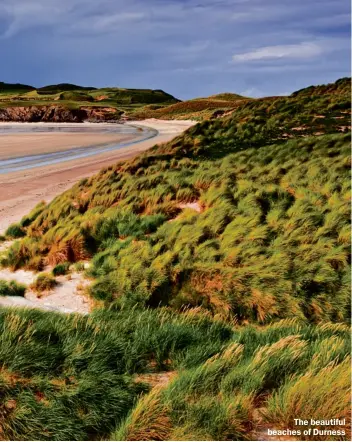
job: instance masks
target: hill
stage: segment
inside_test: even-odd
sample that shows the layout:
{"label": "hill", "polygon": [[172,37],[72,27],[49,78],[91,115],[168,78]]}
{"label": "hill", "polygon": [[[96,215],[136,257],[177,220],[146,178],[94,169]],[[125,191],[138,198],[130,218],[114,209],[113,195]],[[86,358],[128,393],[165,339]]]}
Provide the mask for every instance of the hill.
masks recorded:
{"label": "hill", "polygon": [[[292,310],[308,319],[347,318],[347,299],[343,295],[334,297],[337,292],[345,293],[348,252],[345,242],[349,216],[348,193],[348,158],[349,142],[347,114],[335,107],[345,100],[345,95],[332,94],[301,101],[297,96],[248,102],[227,117],[206,121],[191,128],[183,135],[166,144],[154,148],[132,161],[103,170],[98,176],[83,181],[39,211],[34,219],[26,218],[22,224],[27,237],[14,247],[6,262],[13,267],[40,268],[45,262],[56,264],[62,260],[75,261],[93,256],[92,276],[98,278],[92,289],[92,296],[110,302],[135,294],[142,304],[151,305],[165,304],[179,308],[202,305],[215,313],[234,315],[238,318],[265,321],[274,317],[283,318]],[[267,300],[268,312],[252,305],[253,295]],[[220,295],[213,298],[211,287],[216,287]],[[333,250],[339,255],[338,262],[331,264],[334,255]],[[321,306],[314,314],[312,304]],[[267,265],[271,271],[266,278]]]}
{"label": "hill", "polygon": [[22,84],[17,83],[15,84],[0,82],[0,95],[3,94],[11,94],[22,93],[31,91],[35,89],[34,87]]}
{"label": "hill", "polygon": [[[229,114],[234,113],[238,119],[247,118],[247,115],[255,115],[265,117],[267,110],[271,115],[281,114],[294,116],[297,111],[300,112],[300,108],[305,108],[305,112],[310,112],[309,107],[305,101],[310,98],[312,111],[319,108],[323,109],[326,114],[335,110],[345,111],[349,114],[350,106],[350,95],[351,87],[349,78],[342,78],[334,83],[326,85],[316,86],[311,86],[296,92],[289,96],[268,97],[256,99],[241,96],[237,94],[227,93],[215,95],[205,98],[201,98],[190,100],[167,106],[163,106],[159,108],[145,107],[138,109],[129,116],[139,119],[148,118],[173,119],[193,119],[201,121],[221,117]],[[316,113],[315,118],[321,118]],[[339,114],[334,116],[342,116]],[[335,109],[334,106],[339,106]]]}
{"label": "hill", "polygon": [[134,119],[156,118],[159,119],[190,119],[199,120],[199,121],[222,115],[227,111],[232,110],[238,106],[243,100],[247,101],[251,100],[236,94],[230,94],[228,93],[211,96],[206,98],[200,98],[189,100],[166,106],[155,107],[147,106],[141,108],[129,114],[129,118]]}
{"label": "hill", "polygon": [[21,108],[21,115],[24,114],[23,121],[38,121],[38,113],[44,115],[46,110],[61,107],[65,112],[56,111],[51,113],[56,115],[60,114],[63,121],[77,121],[77,115],[72,116],[70,111],[83,111],[82,115],[86,114],[82,121],[89,115],[102,111],[101,109],[106,110],[106,120],[114,119],[119,120],[123,114],[127,114],[141,107],[148,105],[158,105],[165,106],[179,102],[175,97],[161,90],[142,89],[104,88],[84,87],[72,84],[65,84],[49,85],[36,89],[30,86],[20,85],[12,85],[0,83],[0,110],[2,109],[1,119],[7,121],[11,121],[14,115],[12,109],[17,107]]}
{"label": "hill", "polygon": [[[82,261],[91,261],[85,275],[93,280],[88,293],[97,307],[90,316],[62,315],[25,310],[0,309],[0,380],[0,394],[5,398],[0,408],[0,421],[4,439],[63,440],[266,440],[268,429],[291,429],[300,441],[302,429],[291,421],[298,416],[312,416],[312,409],[319,419],[346,419],[346,425],[328,426],[319,426],[319,440],[350,440],[350,134],[348,81],[344,79],[331,85],[282,97],[271,97],[255,100],[243,99],[225,116],[201,122],[170,142],[156,147],[134,159],[108,167],[95,176],[83,180],[48,204],[41,204],[6,232],[7,239],[19,238],[2,255],[1,262],[4,266],[42,271],[45,265],[72,264],[84,268]],[[12,293],[15,287],[3,285],[2,294]]]}
{"label": "hill", "polygon": [[42,93],[55,94],[63,92],[76,91],[92,91],[97,89],[93,87],[84,87],[68,83],[60,83],[62,84],[50,85],[35,89],[40,93]]}

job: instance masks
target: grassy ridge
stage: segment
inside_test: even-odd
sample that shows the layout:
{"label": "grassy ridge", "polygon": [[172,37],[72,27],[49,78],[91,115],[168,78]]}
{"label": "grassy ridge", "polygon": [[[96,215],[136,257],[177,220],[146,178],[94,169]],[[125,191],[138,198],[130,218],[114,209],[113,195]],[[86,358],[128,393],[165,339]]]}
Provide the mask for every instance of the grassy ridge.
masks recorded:
{"label": "grassy ridge", "polygon": [[121,111],[130,111],[142,106],[153,104],[168,105],[179,102],[179,100],[161,90],[141,89],[107,88],[84,87],[71,84],[65,84],[51,85],[36,89],[30,86],[0,83],[0,107],[20,107],[57,105],[62,105],[70,109],[75,109],[86,106],[90,107],[94,106],[115,108]]}
{"label": "grassy ridge", "polygon": [[235,94],[220,94],[209,97],[190,100],[166,106],[161,106],[157,108],[153,108],[149,106],[141,107],[130,114],[130,118],[141,119],[149,118],[166,119],[187,119],[204,120],[215,116],[219,116],[223,114],[227,111],[230,111],[239,106],[243,100],[248,101],[252,100]]}
{"label": "grassy ridge", "polygon": [[[248,123],[253,122],[255,126],[266,120],[268,125],[279,123],[285,123],[292,120],[292,127],[296,127],[296,131],[327,124],[345,126],[350,126],[349,112],[350,108],[351,85],[349,78],[342,78],[334,83],[326,85],[309,87],[296,92],[290,96],[268,97],[257,99],[253,99],[234,94],[220,94],[206,98],[190,100],[157,109],[145,108],[138,109],[132,114],[136,118],[188,119],[206,120],[232,113],[232,118],[238,123]],[[321,121],[323,115],[328,121]],[[302,120],[302,113],[306,116]],[[337,123],[336,118],[342,120]]]}
{"label": "grassy ridge", "polygon": [[[269,101],[253,104],[252,114],[248,107],[225,118],[201,123],[169,143],[155,148],[134,160],[103,170],[98,176],[82,181],[46,207],[42,207],[23,221],[19,229],[27,235],[23,240],[14,244],[3,262],[15,269],[22,266],[39,270],[47,263],[54,264],[94,257],[90,275],[97,279],[91,290],[92,295],[109,303],[123,300],[148,306],[169,305],[178,310],[188,306],[201,306],[222,317],[234,316],[243,321],[258,321],[264,323],[274,318],[297,316],[313,321],[326,320],[342,321],[349,317],[349,183],[349,135],[340,134],[340,122],[326,107],[327,99],[332,108],[345,100],[344,90],[341,95],[321,96],[301,102],[295,95],[290,105]],[[318,113],[327,117],[314,119]]]}
{"label": "grassy ridge", "polygon": [[[303,431],[292,419],[346,419],[346,426],[321,426],[319,434],[308,437],[296,432],[295,440],[350,440],[350,152],[350,137],[347,105],[349,85],[345,78],[332,85],[306,89],[286,97],[241,101],[235,111],[224,117],[200,123],[169,143],[154,148],[132,160],[106,168],[94,177],[83,180],[48,204],[41,203],[17,225],[10,226],[6,237],[19,238],[1,258],[1,263],[15,270],[22,267],[39,271],[49,263],[61,272],[66,263],[92,259],[88,274],[94,280],[89,293],[106,307],[85,317],[25,310],[0,309],[0,435],[0,439],[21,440],[266,440],[267,429]],[[2,293],[7,295],[11,287],[2,283]]]}

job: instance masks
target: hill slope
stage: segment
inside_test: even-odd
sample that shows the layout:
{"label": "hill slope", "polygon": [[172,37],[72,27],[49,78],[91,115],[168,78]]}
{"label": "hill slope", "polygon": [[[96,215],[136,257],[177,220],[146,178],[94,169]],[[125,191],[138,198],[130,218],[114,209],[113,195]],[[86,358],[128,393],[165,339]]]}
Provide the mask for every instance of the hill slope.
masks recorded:
{"label": "hill slope", "polygon": [[[6,232],[8,238],[20,237],[2,257],[1,263],[15,269],[23,267],[40,271],[43,266],[92,259],[87,275],[94,279],[89,294],[102,306],[89,316],[63,315],[27,310],[0,310],[0,412],[1,440],[267,440],[269,430],[290,430],[290,440],[309,439],[292,420],[298,416],[317,416],[321,419],[346,419],[346,425],[321,425],[316,440],[350,440],[350,179],[350,131],[346,104],[348,89],[345,79],[332,86],[282,97],[245,101],[225,117],[199,123],[181,136],[130,161],[110,166],[91,178],[82,181],[47,205],[43,203]],[[13,293],[14,286],[3,284],[1,294]]]}
{"label": "hill slope", "polygon": [[92,275],[98,279],[92,290],[93,296],[109,301],[131,296],[148,305],[167,304],[178,309],[188,305],[205,307],[214,312],[248,320],[265,321],[274,317],[285,317],[290,313],[313,320],[347,318],[346,276],[348,262],[349,182],[349,135],[335,135],[346,129],[336,117],[337,110],[329,111],[330,102],[338,105],[345,97],[326,96],[301,102],[295,97],[249,103],[226,118],[205,122],[190,129],[183,135],[124,164],[113,166],[95,177],[83,181],[42,209],[33,220],[30,216],[23,223],[28,236],[21,245],[15,245],[9,263],[13,267],[40,265],[45,261],[54,264],[63,260],[75,261],[94,255]]}
{"label": "hill slope", "polygon": [[[207,98],[202,98],[190,100],[172,105],[158,108],[146,107],[138,109],[131,115],[134,118],[191,119],[200,120],[198,121],[221,117],[225,115],[233,113],[239,120],[255,115],[259,117],[267,118],[267,112],[272,116],[278,117],[280,115],[293,117],[296,113],[303,109],[308,113],[315,110],[322,109],[324,114],[332,113],[332,117],[334,111],[350,111],[350,98],[351,86],[349,78],[342,78],[334,83],[326,85],[316,86],[311,86],[296,92],[290,96],[268,97],[256,99],[241,96],[236,94],[226,93],[211,96]],[[312,117],[319,118],[319,115],[312,113]],[[306,122],[311,125],[311,120]],[[308,105],[307,100],[312,102]],[[340,116],[339,112],[336,116]]]}
{"label": "hill slope", "polygon": [[159,119],[190,119],[199,120],[199,121],[222,115],[227,111],[232,110],[241,104],[242,101],[250,101],[251,99],[235,94],[226,93],[228,94],[220,94],[204,98],[198,98],[166,106],[155,107],[151,106],[146,106],[130,113],[129,118],[134,119],[156,118]]}

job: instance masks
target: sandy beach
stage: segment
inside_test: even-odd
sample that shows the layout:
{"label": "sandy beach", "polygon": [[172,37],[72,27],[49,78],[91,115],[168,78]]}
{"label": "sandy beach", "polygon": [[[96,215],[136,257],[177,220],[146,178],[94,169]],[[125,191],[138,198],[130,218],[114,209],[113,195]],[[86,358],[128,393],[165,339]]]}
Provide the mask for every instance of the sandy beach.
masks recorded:
{"label": "sandy beach", "polygon": [[[6,174],[0,175],[0,233],[4,232],[11,223],[17,222],[39,202],[43,200],[48,202],[61,193],[69,188],[80,179],[94,174],[104,167],[135,156],[156,144],[167,142],[196,123],[192,121],[164,121],[151,119],[137,122],[129,122],[129,124],[158,130],[158,135],[145,141],[141,141],[119,149],[83,158]],[[11,157],[19,157],[28,153],[54,152],[79,146],[83,147],[88,145],[121,142],[133,142],[130,134],[86,134],[49,133],[19,134],[8,134],[0,136],[0,159],[9,157],[8,150],[10,145],[11,151]]]}
{"label": "sandy beach", "polygon": [[89,134],[71,133],[46,133],[32,134],[18,133],[20,134],[0,135],[0,160],[8,158],[10,152],[11,158],[16,158],[30,154],[35,155],[46,153],[58,152],[77,147],[84,147],[93,145],[118,143],[133,140],[133,136],[126,134],[107,134],[93,133]]}

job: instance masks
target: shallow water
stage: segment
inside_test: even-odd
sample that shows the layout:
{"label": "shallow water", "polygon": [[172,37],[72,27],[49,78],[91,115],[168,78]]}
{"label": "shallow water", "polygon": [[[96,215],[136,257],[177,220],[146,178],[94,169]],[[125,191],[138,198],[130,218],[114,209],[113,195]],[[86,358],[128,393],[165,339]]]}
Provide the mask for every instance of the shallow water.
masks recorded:
{"label": "shallow water", "polygon": [[22,157],[8,158],[0,161],[0,174],[5,174],[40,167],[91,156],[102,153],[115,150],[141,142],[154,137],[158,134],[157,130],[149,128],[129,125],[125,124],[97,124],[93,125],[77,124],[62,124],[58,125],[22,123],[20,124],[10,124],[0,125],[0,144],[1,142],[1,134],[32,133],[80,133],[84,134],[88,133],[131,134],[135,136],[134,139],[127,142],[115,143],[105,143],[82,147],[79,146],[61,151],[42,154],[28,155]]}

